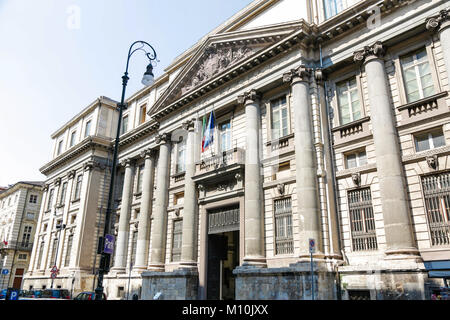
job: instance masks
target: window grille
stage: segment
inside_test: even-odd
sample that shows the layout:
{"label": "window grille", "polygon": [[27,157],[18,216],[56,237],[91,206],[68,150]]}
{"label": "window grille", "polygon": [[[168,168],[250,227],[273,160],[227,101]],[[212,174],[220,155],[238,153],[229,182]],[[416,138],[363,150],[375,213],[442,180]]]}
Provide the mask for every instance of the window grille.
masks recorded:
{"label": "window grille", "polygon": [[173,227],[172,256],[172,261],[180,261],[181,257],[182,234],[182,220],[174,220],[173,223]]}
{"label": "window grille", "polygon": [[432,246],[446,246],[450,245],[450,217],[449,213],[450,207],[450,172],[440,173],[440,174],[422,177],[422,182],[423,190],[428,222],[430,230],[431,240]]}
{"label": "window grille", "polygon": [[286,199],[275,200],[274,203],[275,228],[276,232],[275,237],[275,248],[276,254],[292,254],[294,250],[293,249],[293,242],[292,219],[292,213],[291,198],[284,198]]}
{"label": "window grille", "polygon": [[377,242],[375,228],[375,223],[370,188],[365,188],[348,192],[348,198],[350,218],[351,222],[352,242],[354,251],[377,250]]}

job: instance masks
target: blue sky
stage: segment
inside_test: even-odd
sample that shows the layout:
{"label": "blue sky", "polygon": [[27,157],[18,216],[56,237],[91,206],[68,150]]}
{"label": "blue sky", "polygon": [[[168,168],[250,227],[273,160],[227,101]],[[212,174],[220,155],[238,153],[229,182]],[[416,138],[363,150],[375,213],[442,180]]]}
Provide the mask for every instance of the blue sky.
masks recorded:
{"label": "blue sky", "polygon": [[[252,0],[196,0],[192,1],[172,0],[159,1],[155,0],[0,0],[0,128],[1,132],[0,147],[0,187],[24,180],[46,180],[38,169],[50,160],[52,144],[50,135],[99,96],[104,95],[116,100],[120,100],[121,86],[121,77],[124,71],[129,46],[136,40],[144,40],[153,45],[160,61],[153,72],[158,77],[174,58],[197,42],[200,38],[250,3]],[[127,89],[127,97],[142,88],[140,81],[147,62],[144,55],[135,54],[130,65],[130,79]]]}

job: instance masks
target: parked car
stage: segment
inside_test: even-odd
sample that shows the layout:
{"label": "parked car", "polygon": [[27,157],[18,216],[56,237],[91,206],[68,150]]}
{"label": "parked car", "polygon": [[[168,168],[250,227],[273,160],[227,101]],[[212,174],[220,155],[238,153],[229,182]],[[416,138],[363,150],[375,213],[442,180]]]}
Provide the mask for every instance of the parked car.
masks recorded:
{"label": "parked car", "polygon": [[6,298],[7,290],[8,289],[4,289],[0,291],[0,299],[4,299]]}
{"label": "parked car", "polygon": [[[95,300],[95,292],[81,292],[74,298],[72,299],[75,300]],[[101,300],[107,300],[107,298],[105,294],[103,292],[103,299]]]}
{"label": "parked car", "polygon": [[49,299],[70,299],[70,294],[69,290],[65,289],[46,289],[44,290],[43,290],[40,296],[40,298]]}

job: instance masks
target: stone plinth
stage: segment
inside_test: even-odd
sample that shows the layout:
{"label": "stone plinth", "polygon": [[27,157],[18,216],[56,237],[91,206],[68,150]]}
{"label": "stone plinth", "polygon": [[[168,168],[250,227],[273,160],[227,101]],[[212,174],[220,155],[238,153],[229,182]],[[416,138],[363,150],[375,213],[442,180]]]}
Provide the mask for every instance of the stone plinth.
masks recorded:
{"label": "stone plinth", "polygon": [[161,300],[196,300],[198,297],[198,272],[195,270],[182,269],[171,272],[145,272],[141,274],[142,279],[142,300],[153,300],[153,298],[158,292],[162,292],[159,298]]}
{"label": "stone plinth", "polygon": [[[298,263],[285,268],[269,268],[241,267],[236,268],[233,273],[236,277],[236,300],[312,300],[310,263]],[[314,262],[314,291],[315,300],[332,300],[336,299],[335,273],[329,271],[320,263]]]}

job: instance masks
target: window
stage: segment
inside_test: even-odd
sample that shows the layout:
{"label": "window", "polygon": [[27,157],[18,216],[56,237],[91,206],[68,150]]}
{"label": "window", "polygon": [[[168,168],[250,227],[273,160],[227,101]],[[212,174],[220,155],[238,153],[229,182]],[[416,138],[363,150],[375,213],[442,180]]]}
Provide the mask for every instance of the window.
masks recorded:
{"label": "window", "polygon": [[57,155],[61,154],[63,146],[63,142],[61,139],[58,143]]}
{"label": "window", "polygon": [[282,97],[271,101],[271,120],[272,140],[276,140],[285,136],[289,134],[288,121],[288,110],[286,101],[286,97]]}
{"label": "window", "polygon": [[229,119],[228,121],[224,122],[219,125],[219,130],[220,148],[220,152],[224,152],[230,150],[232,146],[231,145],[231,123]]}
{"label": "window", "polygon": [[49,192],[49,194],[47,204],[47,210],[48,212],[51,208],[51,207],[53,200],[54,193],[54,189],[51,189]]}
{"label": "window", "polygon": [[85,134],[84,136],[86,137],[90,135],[91,125],[91,120],[89,120],[86,122],[85,129]]}
{"label": "window", "polygon": [[56,252],[57,250],[58,244],[58,240],[56,237],[53,241],[51,257],[48,265],[50,268],[55,265]]}
{"label": "window", "polygon": [[325,18],[326,19],[328,19],[342,11],[347,7],[347,0],[324,0]]}
{"label": "window", "polygon": [[418,134],[414,136],[416,152],[420,152],[423,151],[440,147],[445,145],[445,139],[443,135],[442,129],[438,129],[430,132]]}
{"label": "window", "polygon": [[174,194],[174,205],[182,205],[184,202],[184,192],[181,192]]}
{"label": "window", "polygon": [[422,177],[422,182],[425,206],[426,208],[428,224],[430,229],[431,241],[432,246],[446,246],[450,245],[450,172],[445,172],[436,175],[426,176]]}
{"label": "window", "polygon": [[74,131],[71,133],[70,146],[71,147],[75,145],[76,135],[76,131]]}
{"label": "window", "polygon": [[76,200],[80,199],[80,196],[82,184],[82,180],[83,176],[78,174],[75,189],[74,196],[74,200]]}
{"label": "window", "polygon": [[182,222],[184,222],[180,219],[178,220],[174,220],[173,222],[172,251],[172,261],[179,261],[181,257],[181,253],[182,235]]}
{"label": "window", "polygon": [[349,154],[345,155],[345,161],[346,169],[348,169],[362,166],[367,164],[367,159],[366,152],[365,150],[363,151],[356,152]]}
{"label": "window", "polygon": [[428,61],[426,49],[423,48],[400,59],[402,70],[405,89],[408,103],[431,96],[435,93],[430,65]]}
{"label": "window", "polygon": [[22,246],[24,247],[28,247],[31,236],[32,226],[25,226],[24,229],[22,239]]}
{"label": "window", "polygon": [[144,165],[140,165],[139,168],[137,183],[136,193],[140,193],[142,192],[142,188],[143,176],[145,167]]}
{"label": "window", "polygon": [[123,134],[127,132],[128,130],[128,115],[127,115],[122,118],[121,134]]}
{"label": "window", "polygon": [[293,254],[293,240],[292,217],[292,211],[291,198],[286,198],[284,199],[274,200],[275,233],[275,254]]}
{"label": "window", "polygon": [[27,260],[27,254],[19,254],[18,257],[19,260]]}
{"label": "window", "polygon": [[36,204],[37,202],[38,196],[36,195],[30,195],[29,202],[29,203],[33,203]]}
{"label": "window", "polygon": [[186,141],[187,140],[183,139],[177,144],[177,158],[176,169],[176,173],[180,173],[185,171],[185,167],[186,147]]}
{"label": "window", "polygon": [[350,217],[352,242],[354,251],[377,250],[377,242],[375,230],[375,223],[370,188],[364,188],[348,192],[348,200]]}
{"label": "window", "polygon": [[336,84],[337,94],[338,107],[340,120],[340,126],[357,120],[361,118],[361,107],[356,77],[354,78],[340,82]]}
{"label": "window", "polygon": [[131,262],[131,266],[133,266],[135,262],[136,254],[137,239],[138,231],[133,231],[132,235],[131,252],[131,258],[130,256]]}
{"label": "window", "polygon": [[59,205],[64,205],[65,199],[67,188],[67,182],[64,182],[62,185],[60,193]]}
{"label": "window", "polygon": [[68,267],[70,263],[70,258],[72,247],[73,239],[73,235],[69,235],[68,238],[67,243],[67,247],[66,251],[64,267]]}
{"label": "window", "polygon": [[32,220],[36,219],[35,218],[35,213],[29,212],[27,212],[27,219]]}
{"label": "window", "polygon": [[141,106],[140,111],[139,124],[141,124],[145,122],[146,114],[146,105],[142,105],[144,106]]}
{"label": "window", "polygon": [[276,180],[288,177],[291,175],[290,168],[290,161],[286,161],[281,163],[280,163],[272,167],[272,180]]}

